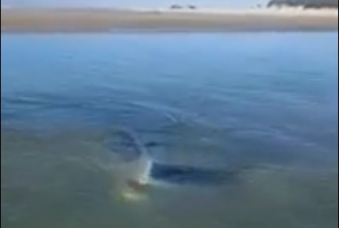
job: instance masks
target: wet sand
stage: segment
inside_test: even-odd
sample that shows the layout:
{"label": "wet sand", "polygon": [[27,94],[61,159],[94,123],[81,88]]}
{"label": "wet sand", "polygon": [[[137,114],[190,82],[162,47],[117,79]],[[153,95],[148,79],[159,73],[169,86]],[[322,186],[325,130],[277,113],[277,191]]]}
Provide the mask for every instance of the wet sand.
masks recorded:
{"label": "wet sand", "polygon": [[230,11],[220,12],[203,11],[191,12],[186,11],[176,12],[165,10],[145,10],[143,11],[99,9],[1,9],[1,32],[96,32],[119,31],[180,32],[207,32],[240,31],[338,31],[338,15],[336,12],[319,14],[307,12],[297,12],[293,13],[285,12],[266,11],[234,12]]}

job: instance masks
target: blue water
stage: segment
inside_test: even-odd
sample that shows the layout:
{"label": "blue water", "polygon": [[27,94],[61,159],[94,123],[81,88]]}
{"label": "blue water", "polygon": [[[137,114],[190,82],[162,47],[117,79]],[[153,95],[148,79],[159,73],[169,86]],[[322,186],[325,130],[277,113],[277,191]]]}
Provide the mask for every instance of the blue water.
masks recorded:
{"label": "blue water", "polygon": [[[299,227],[336,227],[338,223],[337,172],[338,164],[338,33],[227,33],[223,34],[107,34],[1,35],[1,163],[2,227],[93,227],[106,228],[117,224],[121,227],[140,227],[140,221],[147,221],[149,227]],[[117,181],[113,172],[117,154],[126,161],[135,159],[136,150],[120,131],[130,132],[155,161],[183,167],[194,167],[195,173],[206,175],[205,168],[242,173],[224,185],[207,188],[198,185],[153,189],[146,200],[129,204],[115,199]]]}

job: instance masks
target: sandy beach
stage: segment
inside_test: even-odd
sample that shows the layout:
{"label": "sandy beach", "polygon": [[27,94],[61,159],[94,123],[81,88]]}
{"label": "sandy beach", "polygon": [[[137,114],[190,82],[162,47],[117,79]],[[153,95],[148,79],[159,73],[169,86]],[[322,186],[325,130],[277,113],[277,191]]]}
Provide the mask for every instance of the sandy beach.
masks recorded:
{"label": "sandy beach", "polygon": [[89,32],[126,31],[151,31],[158,32],[165,31],[191,32],[200,32],[208,31],[212,32],[233,31],[334,31],[338,30],[338,10],[276,10],[272,9],[232,10],[183,10],[173,11],[166,9],[157,9],[153,10],[149,9],[127,10],[99,9],[9,9],[2,8],[1,13],[1,32]]}

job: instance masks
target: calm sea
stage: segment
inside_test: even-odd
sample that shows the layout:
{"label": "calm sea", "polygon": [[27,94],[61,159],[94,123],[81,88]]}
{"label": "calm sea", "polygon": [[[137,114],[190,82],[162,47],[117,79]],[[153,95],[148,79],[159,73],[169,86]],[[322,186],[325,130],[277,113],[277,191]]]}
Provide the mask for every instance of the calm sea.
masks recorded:
{"label": "calm sea", "polygon": [[[227,33],[223,34],[107,34],[1,35],[1,228],[110,228],[114,227],[181,228],[269,228],[336,228],[338,221],[338,33]],[[140,153],[146,153],[153,162],[182,168],[178,179],[170,183],[165,180],[151,182],[146,191],[129,198],[124,194],[126,179],[138,177]],[[214,183],[215,178],[206,170],[214,170],[224,174],[222,183]]]}

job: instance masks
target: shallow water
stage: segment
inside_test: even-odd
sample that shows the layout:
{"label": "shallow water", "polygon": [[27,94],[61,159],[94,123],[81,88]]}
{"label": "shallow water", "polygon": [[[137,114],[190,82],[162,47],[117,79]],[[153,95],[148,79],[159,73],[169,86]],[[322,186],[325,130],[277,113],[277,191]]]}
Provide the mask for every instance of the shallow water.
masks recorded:
{"label": "shallow water", "polygon": [[[66,228],[85,227],[228,227],[232,228],[253,227],[330,228],[338,226],[338,149],[338,64],[338,33],[230,33],[224,34],[133,34],[26,35],[1,34],[1,209],[2,227],[62,227]],[[182,168],[179,172],[181,176],[172,183],[154,180],[148,190],[133,199],[123,197],[126,180],[140,175],[140,153],[147,153],[154,162]],[[214,172],[204,172],[212,169],[224,174],[222,184],[214,184]],[[189,180],[186,185],[180,180]]]}

